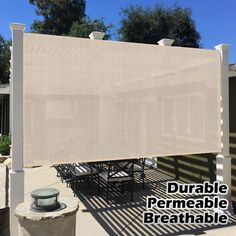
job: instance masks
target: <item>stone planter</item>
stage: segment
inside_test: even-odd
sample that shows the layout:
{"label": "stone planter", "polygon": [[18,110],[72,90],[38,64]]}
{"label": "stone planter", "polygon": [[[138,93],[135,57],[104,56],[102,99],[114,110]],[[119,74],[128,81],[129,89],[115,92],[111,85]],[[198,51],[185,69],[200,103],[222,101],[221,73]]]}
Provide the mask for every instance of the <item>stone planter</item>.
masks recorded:
{"label": "stone planter", "polygon": [[66,236],[76,236],[76,213],[78,209],[78,201],[72,198],[60,198],[60,202],[66,204],[66,208],[59,211],[47,212],[36,212],[31,210],[31,202],[26,202],[22,203],[17,206],[15,214],[18,219],[19,224],[18,231],[18,236]]}
{"label": "stone planter", "polygon": [[0,163],[2,163],[9,158],[11,157],[8,155],[4,156],[6,155],[0,155]]}

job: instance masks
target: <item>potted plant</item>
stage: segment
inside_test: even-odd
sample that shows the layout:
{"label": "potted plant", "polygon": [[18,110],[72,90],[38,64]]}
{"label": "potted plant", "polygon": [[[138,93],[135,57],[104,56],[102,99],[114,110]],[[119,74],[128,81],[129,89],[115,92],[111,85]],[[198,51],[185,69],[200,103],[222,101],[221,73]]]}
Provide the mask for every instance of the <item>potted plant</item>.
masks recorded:
{"label": "potted plant", "polygon": [[10,149],[11,141],[10,136],[6,135],[2,135],[1,137],[0,135],[0,152],[1,158],[2,160],[0,162],[2,162],[6,159],[9,158],[10,153]]}

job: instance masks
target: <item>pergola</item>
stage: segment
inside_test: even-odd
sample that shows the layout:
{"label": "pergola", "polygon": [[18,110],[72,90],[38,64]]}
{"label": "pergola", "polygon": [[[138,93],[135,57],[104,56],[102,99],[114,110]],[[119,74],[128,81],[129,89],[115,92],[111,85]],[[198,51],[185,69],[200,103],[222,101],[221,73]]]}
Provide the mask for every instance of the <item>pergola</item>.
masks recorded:
{"label": "pergola", "polygon": [[[11,110],[12,148],[12,169],[10,173],[10,210],[12,235],[16,235],[16,220],[14,216],[14,211],[17,205],[24,201],[24,165],[49,164],[72,162],[83,162],[130,158],[205,153],[217,153],[217,180],[228,185],[230,190],[231,182],[231,159],[229,155],[229,112],[228,89],[228,45],[222,44],[215,47],[216,51],[212,50],[171,47],[171,41],[166,39],[159,42],[159,46],[74,38],[31,34],[24,33],[25,25],[19,24],[11,24],[12,36],[11,80]],[[102,35],[98,32],[91,35],[91,39],[102,39]],[[230,203],[232,193],[229,191],[226,197]]]}

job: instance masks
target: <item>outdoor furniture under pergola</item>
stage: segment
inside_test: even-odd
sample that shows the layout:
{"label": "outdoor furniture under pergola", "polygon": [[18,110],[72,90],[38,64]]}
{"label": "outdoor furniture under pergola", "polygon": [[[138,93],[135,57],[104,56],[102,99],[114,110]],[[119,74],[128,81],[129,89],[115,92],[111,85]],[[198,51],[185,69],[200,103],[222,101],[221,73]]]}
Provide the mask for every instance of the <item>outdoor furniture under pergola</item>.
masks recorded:
{"label": "outdoor furniture under pergola", "polygon": [[133,184],[135,184],[134,178],[134,174],[138,173],[140,178],[142,182],[143,189],[144,191],[144,181],[145,175],[144,171],[145,159],[140,160],[130,160],[108,161],[104,162],[84,163],[77,163],[67,164],[53,165],[57,172],[57,177],[60,177],[62,182],[66,181],[67,187],[71,187],[74,193],[74,197],[79,190],[77,183],[87,181],[90,194],[96,183],[98,190],[99,195],[100,193],[100,185],[103,184],[106,190],[106,200],[109,204],[109,192],[111,188],[121,187],[121,193],[124,194],[124,185],[129,185],[130,192],[131,196],[131,201],[133,201]]}

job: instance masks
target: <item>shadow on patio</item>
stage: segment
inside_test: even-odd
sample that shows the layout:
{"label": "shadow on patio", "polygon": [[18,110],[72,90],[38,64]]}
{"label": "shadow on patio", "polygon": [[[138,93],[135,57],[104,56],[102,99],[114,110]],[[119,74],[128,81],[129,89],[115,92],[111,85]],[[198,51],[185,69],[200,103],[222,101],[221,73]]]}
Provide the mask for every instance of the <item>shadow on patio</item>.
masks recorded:
{"label": "shadow on patio", "polygon": [[[118,187],[118,193],[114,187],[110,197],[110,205],[106,203],[105,189],[101,191],[99,196],[95,185],[92,194],[90,194],[86,183],[82,183],[78,184],[77,196],[86,208],[82,212],[90,212],[100,225],[104,228],[108,235],[146,235],[150,236],[155,235],[175,235],[192,234],[197,235],[202,234],[207,230],[236,225],[236,217],[229,217],[229,223],[225,226],[220,226],[201,224],[196,225],[190,224],[173,224],[169,225],[163,224],[156,224],[146,225],[142,224],[143,218],[142,212],[146,210],[146,196],[154,195],[159,198],[170,198],[166,193],[166,182],[175,179],[154,169],[146,168],[145,172],[146,174],[146,188],[144,192],[142,189],[142,185],[138,183],[134,185],[134,202],[130,203],[130,194],[126,189],[124,194],[121,194]],[[186,210],[178,210],[175,209],[171,210],[159,210],[160,213],[172,214],[182,212]],[[173,198],[189,198],[190,195],[181,195],[176,194],[171,196]],[[191,212],[200,214],[204,212],[203,210],[191,210]],[[139,178],[137,174],[137,182]],[[154,211],[159,211],[155,209]]]}

